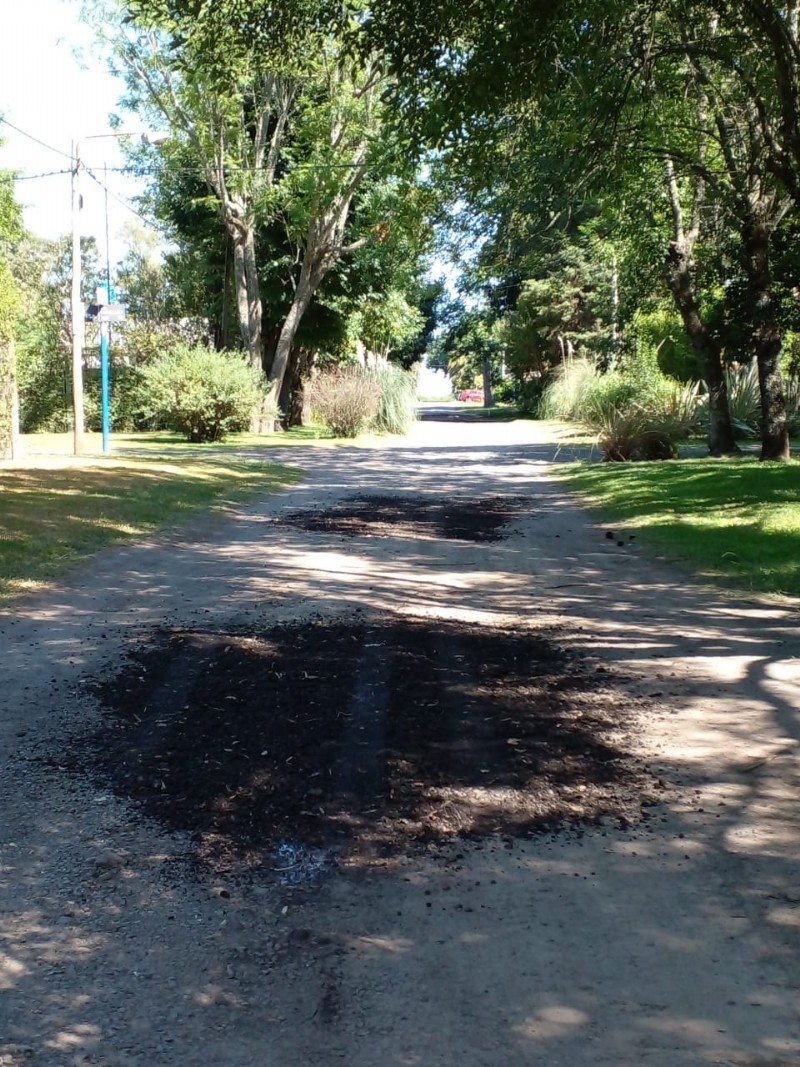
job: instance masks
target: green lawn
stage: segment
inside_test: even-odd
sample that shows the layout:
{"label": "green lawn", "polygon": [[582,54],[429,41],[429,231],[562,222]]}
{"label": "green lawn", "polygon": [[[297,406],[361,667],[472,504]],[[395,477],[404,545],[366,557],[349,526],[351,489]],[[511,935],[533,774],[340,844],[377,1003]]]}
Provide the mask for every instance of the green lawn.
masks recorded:
{"label": "green lawn", "polygon": [[636,531],[638,540],[686,563],[694,573],[728,586],[766,593],[800,596],[800,463],[759,463],[755,458],[719,459],[704,458],[654,463],[583,463],[558,466],[556,475],[580,495],[589,508],[621,530]]}
{"label": "green lawn", "polygon": [[[286,432],[260,435],[245,433],[230,434],[223,442],[208,444],[191,444],[180,433],[167,431],[127,433],[112,433],[110,458],[144,454],[173,455],[195,454],[199,456],[222,453],[239,453],[243,451],[268,448],[319,445],[330,446],[334,440],[324,428],[316,427],[293,428]],[[73,448],[72,433],[43,433],[22,435],[22,457],[70,456]],[[90,457],[102,455],[102,441],[100,433],[86,433],[84,453]]]}
{"label": "green lawn", "polygon": [[156,456],[89,458],[79,461],[53,455],[39,459],[28,450],[26,465],[0,469],[0,606],[21,594],[36,589],[110,543],[137,539],[197,511],[223,507],[246,498],[268,494],[301,478],[299,471],[266,462],[215,453]]}

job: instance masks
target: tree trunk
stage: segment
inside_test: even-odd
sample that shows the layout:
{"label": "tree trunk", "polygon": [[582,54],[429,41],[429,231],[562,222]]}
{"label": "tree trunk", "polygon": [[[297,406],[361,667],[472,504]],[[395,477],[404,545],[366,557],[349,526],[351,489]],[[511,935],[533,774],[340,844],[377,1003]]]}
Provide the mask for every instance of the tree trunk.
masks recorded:
{"label": "tree trunk", "polygon": [[752,329],[752,345],[758,368],[761,409],[761,460],[788,460],[790,452],[786,405],[780,366],[781,332],[776,313],[776,303],[772,290],[770,259],[770,237],[768,227],[760,220],[753,220],[742,231],[748,278],[748,290]]}
{"label": "tree trunk", "polygon": [[[238,315],[242,340],[250,365],[261,374],[265,373],[262,336],[262,319],[263,313],[256,259],[254,229],[252,223],[239,221],[230,224],[229,231],[232,236],[234,277]],[[251,414],[249,430],[253,433],[274,433],[275,419],[271,413],[272,397],[270,393],[264,400],[256,405]]]}
{"label": "tree trunk", "polygon": [[314,295],[326,272],[320,269],[315,269],[310,261],[311,257],[306,253],[291,306],[281,329],[268,377],[269,387],[269,401],[278,407],[284,381],[289,365],[295,338],[300,323],[312,300]]}
{"label": "tree trunk", "polygon": [[688,257],[678,242],[672,241],[668,249],[665,276],[667,284],[680,315],[687,335],[701,362],[709,394],[709,450],[712,455],[724,455],[738,452],[730,417],[726,384],[723,372],[721,350],[719,343],[711,334],[702,319],[690,272]]}
{"label": "tree trunk", "polygon": [[292,352],[289,367],[286,373],[280,399],[280,406],[284,414],[284,424],[288,427],[292,426],[303,427],[312,425],[312,415],[311,404],[305,388],[305,381],[314,362],[315,352],[295,347]]}
{"label": "tree trunk", "polygon": [[234,288],[234,279],[232,245],[233,243],[229,231],[225,229],[225,262],[221,295],[221,308],[220,317],[216,327],[214,336],[215,346],[218,350],[232,348],[232,331],[230,298]]}
{"label": "tree trunk", "polygon": [[484,356],[482,362],[482,371],[484,402],[484,406],[489,407],[493,406],[493,397],[491,375],[491,362],[489,356]]}
{"label": "tree trunk", "polygon": [[0,458],[17,459],[19,444],[19,417],[17,391],[15,345],[13,338],[4,339],[0,337]]}
{"label": "tree trunk", "polygon": [[260,372],[263,372],[262,317],[262,308],[255,252],[255,239],[252,225],[244,223],[231,229],[233,248],[234,276],[236,293],[236,300],[242,341],[250,364]]}

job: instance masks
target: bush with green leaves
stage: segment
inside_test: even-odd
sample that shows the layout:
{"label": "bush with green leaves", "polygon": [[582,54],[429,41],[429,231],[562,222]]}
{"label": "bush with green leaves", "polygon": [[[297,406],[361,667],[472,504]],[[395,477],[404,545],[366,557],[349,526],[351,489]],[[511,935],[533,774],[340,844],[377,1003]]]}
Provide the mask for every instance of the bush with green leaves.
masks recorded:
{"label": "bush with green leaves", "polygon": [[[114,431],[126,433],[143,430],[159,430],[170,428],[163,417],[145,416],[142,409],[148,407],[143,386],[142,369],[116,359],[112,350],[109,387],[110,424]],[[101,377],[99,369],[91,369],[84,372],[84,406],[86,429],[95,432],[100,431],[102,422],[101,393]]]}
{"label": "bush with green leaves", "polygon": [[[754,361],[746,365],[729,367],[724,371],[730,415],[735,437],[739,439],[746,438],[757,438],[760,432],[761,418],[761,404],[758,367]],[[792,436],[800,435],[800,378],[788,374],[783,381],[789,431]]]}
{"label": "bush with green leaves", "polygon": [[669,459],[677,454],[677,442],[697,430],[699,384],[683,385],[666,377],[660,372],[652,352],[640,351],[630,354],[626,368],[601,373],[592,361],[584,359],[570,359],[559,367],[545,393],[540,410],[541,416],[578,422],[597,437],[598,443],[607,460]]}
{"label": "bush with green leaves", "polygon": [[307,388],[315,416],[337,437],[354,438],[369,428],[378,412],[382,396],[381,386],[375,375],[359,366],[349,366],[323,372],[309,382]]}
{"label": "bush with green leaves", "polygon": [[673,307],[661,307],[648,311],[639,311],[634,316],[631,330],[636,347],[651,352],[663,375],[681,382],[691,382],[701,378],[703,371],[702,365],[684,330],[680,317]]}
{"label": "bush with green leaves", "polygon": [[582,423],[597,436],[598,443],[606,459],[618,461],[671,459],[676,457],[678,442],[692,432],[697,422],[697,398],[699,388],[697,384],[686,386],[666,381],[658,393],[651,391],[637,393],[635,384],[621,375],[615,375],[620,381],[600,384],[598,388],[591,390],[586,399]]}
{"label": "bush with green leaves", "polygon": [[141,368],[141,412],[144,417],[161,420],[165,425],[182,433],[192,442],[213,442],[222,440],[227,434],[245,429],[255,408],[264,403],[260,377],[238,353],[215,351],[206,347],[177,344],[172,349]]}
{"label": "bush with green leaves", "polygon": [[800,378],[800,332],[788,329],[784,331],[781,350],[781,367],[782,373],[786,379],[791,380]]}
{"label": "bush with green leaves", "polygon": [[377,410],[372,421],[372,428],[379,433],[387,433],[403,435],[409,433],[417,417],[416,404],[416,375],[393,364],[388,364],[382,367],[374,368],[369,372],[380,388],[380,397]]}

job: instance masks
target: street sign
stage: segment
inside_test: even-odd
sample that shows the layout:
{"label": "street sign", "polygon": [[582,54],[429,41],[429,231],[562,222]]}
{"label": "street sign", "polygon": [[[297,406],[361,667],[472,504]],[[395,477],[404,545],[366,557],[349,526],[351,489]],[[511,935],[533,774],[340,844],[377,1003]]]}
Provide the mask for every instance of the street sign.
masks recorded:
{"label": "street sign", "polygon": [[95,303],[102,306],[115,303],[117,299],[116,290],[114,286],[101,285],[96,288]]}
{"label": "street sign", "polygon": [[95,321],[101,323],[119,323],[125,321],[126,315],[126,309],[124,305],[111,303],[100,307],[95,317]]}

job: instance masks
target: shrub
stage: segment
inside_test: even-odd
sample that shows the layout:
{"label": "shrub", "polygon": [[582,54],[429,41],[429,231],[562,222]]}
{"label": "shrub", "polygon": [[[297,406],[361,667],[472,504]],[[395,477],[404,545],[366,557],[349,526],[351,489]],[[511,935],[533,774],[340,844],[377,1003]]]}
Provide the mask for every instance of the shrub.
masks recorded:
{"label": "shrub", "polygon": [[784,382],[785,393],[787,409],[787,417],[790,435],[794,437],[800,434],[800,379],[793,377]]}
{"label": "shrub", "polygon": [[560,419],[581,421],[583,401],[590,387],[599,380],[600,376],[593,361],[582,358],[570,358],[558,366],[554,372],[549,383],[544,389],[538,407],[539,417],[543,419]]}
{"label": "shrub", "polygon": [[[142,410],[145,405],[141,369],[112,360],[110,375],[110,420],[112,428],[118,432],[131,432],[137,430],[167,428],[163,420],[143,417]],[[101,379],[100,370],[85,370],[84,379],[84,405],[86,428],[91,431],[100,431],[102,422]]]}
{"label": "shrub", "polygon": [[598,443],[606,458],[611,460],[664,459],[677,456],[677,442],[695,432],[698,426],[699,383],[683,385],[664,376],[660,371],[653,351],[642,347],[628,356],[626,369],[600,373],[592,362],[584,359],[571,359],[560,366],[546,391],[540,408],[541,417],[563,418],[580,423],[597,437]]}
{"label": "shrub", "polygon": [[617,372],[611,372],[596,381],[589,389],[584,401],[582,421],[589,430],[597,434],[598,444],[608,460],[650,460],[674,458],[677,454],[677,443],[696,429],[699,384],[684,386],[665,378],[658,380],[650,376],[643,378]]}
{"label": "shrub", "polygon": [[416,378],[414,374],[394,365],[390,364],[384,367],[373,369],[370,374],[381,390],[377,410],[372,421],[372,428],[381,433],[407,434],[416,420]]}
{"label": "shrub", "polygon": [[374,376],[358,365],[324,372],[310,381],[307,386],[312,407],[318,418],[336,436],[351,438],[366,430],[378,412],[382,393],[381,386]]}
{"label": "shrub", "polygon": [[[495,403],[504,404],[511,404],[515,403],[517,396],[517,387],[512,378],[506,378],[492,385],[493,398]],[[536,410],[541,394],[541,386],[538,395],[533,406],[530,410]],[[536,379],[537,385],[541,379]]]}
{"label": "shrub", "polygon": [[229,433],[247,428],[253,409],[264,399],[259,376],[237,353],[215,351],[206,347],[177,344],[172,350],[141,368],[142,390],[142,413],[145,417],[160,419],[169,427],[183,433],[191,442],[212,442],[221,440]]}
{"label": "shrub", "polygon": [[664,375],[682,382],[690,382],[702,376],[702,367],[699,359],[686,334],[679,316],[673,308],[663,307],[646,312],[640,310],[634,317],[632,327],[636,346],[651,352]]}
{"label": "shrub", "polygon": [[724,373],[728,397],[728,405],[735,436],[740,437],[757,436],[760,421],[761,407],[757,364],[753,362],[746,366],[726,369]]}
{"label": "shrub", "polygon": [[800,378],[800,333],[787,329],[784,333],[781,351],[781,369],[784,376],[790,380]]}
{"label": "shrub", "polygon": [[634,403],[625,410],[612,407],[598,412],[592,426],[597,435],[598,443],[606,459],[615,461],[668,459],[677,457],[677,442],[686,436],[683,423],[666,411],[653,412]]}
{"label": "shrub", "polygon": [[71,380],[71,366],[67,354],[57,347],[44,346],[27,349],[21,346],[18,350],[18,362],[21,428],[23,433],[42,432],[63,432],[72,427]]}

